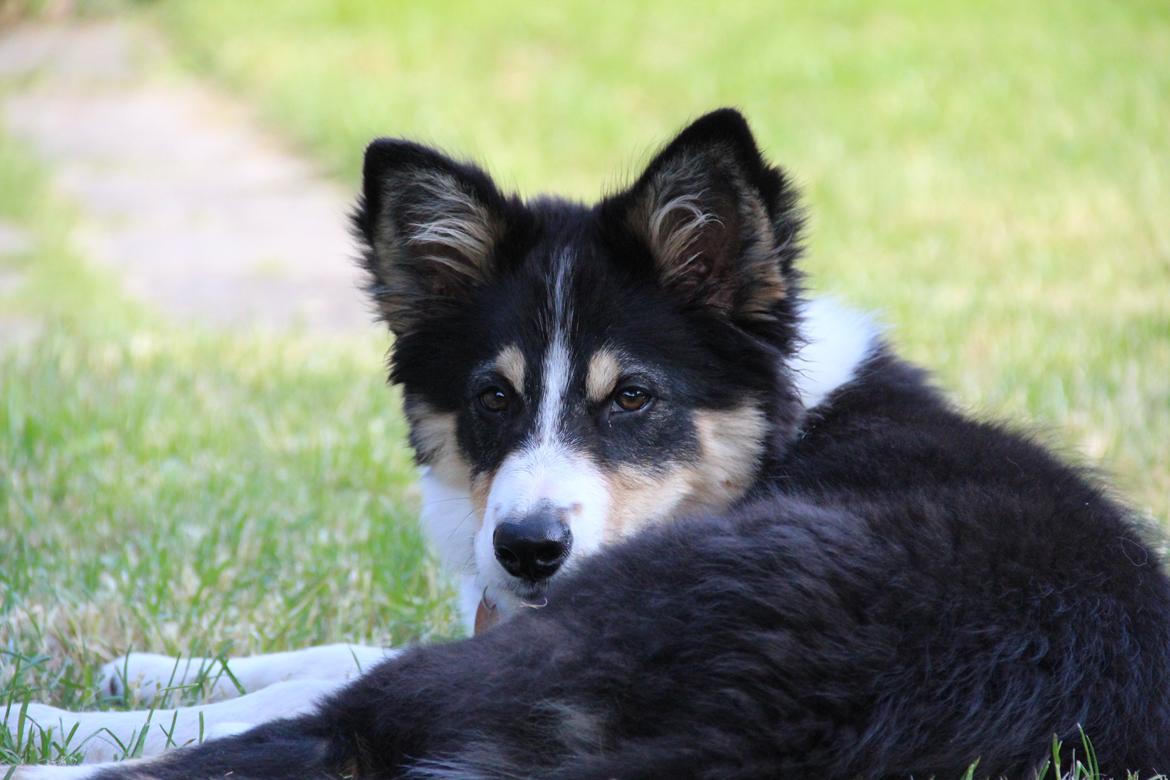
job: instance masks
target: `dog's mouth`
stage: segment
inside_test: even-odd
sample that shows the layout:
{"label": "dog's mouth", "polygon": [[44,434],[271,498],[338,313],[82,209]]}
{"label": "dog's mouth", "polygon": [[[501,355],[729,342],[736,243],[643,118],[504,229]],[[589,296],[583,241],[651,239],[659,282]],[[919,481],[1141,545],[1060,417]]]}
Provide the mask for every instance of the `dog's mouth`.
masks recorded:
{"label": "dog's mouth", "polygon": [[[518,610],[530,609],[535,610],[544,609],[549,603],[545,585],[526,585],[512,589],[512,593],[515,597]],[[498,623],[502,616],[498,605],[485,590],[476,610],[474,633],[477,635]]]}
{"label": "dog's mouth", "polygon": [[548,605],[548,600],[547,596],[536,596],[529,598],[522,598],[520,601],[520,608],[537,609],[542,609]]}
{"label": "dog's mouth", "polygon": [[[524,581],[510,583],[508,590],[510,595],[516,606],[522,609],[541,609],[548,605],[548,581],[536,583]],[[485,591],[484,602],[491,602],[490,597]]]}
{"label": "dog's mouth", "polygon": [[547,586],[544,582],[537,584],[525,583],[513,589],[516,596],[520,602],[520,606],[531,608],[541,608],[547,605],[548,601],[547,596]]}
{"label": "dog's mouth", "polygon": [[[485,590],[479,604],[475,611],[475,635],[480,635],[500,621],[500,608],[489,597]],[[549,597],[543,594],[543,588],[535,588],[529,593],[519,596],[519,609],[542,609],[549,606]]]}

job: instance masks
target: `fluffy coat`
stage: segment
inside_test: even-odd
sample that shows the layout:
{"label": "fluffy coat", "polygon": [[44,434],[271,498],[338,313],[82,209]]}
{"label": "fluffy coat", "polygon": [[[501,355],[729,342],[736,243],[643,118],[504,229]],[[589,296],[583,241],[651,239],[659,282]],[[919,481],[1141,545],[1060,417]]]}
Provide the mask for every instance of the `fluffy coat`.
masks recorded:
{"label": "fluffy coat", "polygon": [[[800,398],[794,362],[802,314],[795,234],[799,221],[790,185],[762,159],[741,116],[722,110],[699,120],[669,145],[631,189],[592,208],[548,200],[526,204],[500,195],[483,172],[409,143],[381,142],[367,154],[365,201],[355,220],[368,250],[372,297],[398,334],[392,375],[426,414],[450,413],[455,440],[472,480],[494,473],[523,424],[506,434],[462,407],[461,393],[477,339],[493,339],[498,307],[540,309],[521,290],[552,283],[549,246],[571,247],[578,263],[570,278],[578,339],[644,326],[628,344],[667,355],[699,408],[739,409],[747,398],[766,413],[767,426],[747,486],[728,508],[704,508],[637,528],[551,582],[544,610],[520,610],[504,624],[470,640],[416,648],[370,671],[308,715],[102,773],[103,780],[195,778],[611,777],[957,777],[978,761],[977,776],[1028,777],[1050,753],[1054,737],[1079,753],[1083,728],[1106,776],[1170,770],[1170,588],[1158,557],[1129,513],[1081,470],[1065,465],[1029,437],[960,414],[914,369],[877,341],[851,376],[823,397]],[[677,440],[677,461],[701,468],[703,453],[683,414],[664,405],[638,427],[596,443],[582,427],[571,438],[599,469],[623,467]],[[435,465],[451,441],[415,439],[420,460]]]}

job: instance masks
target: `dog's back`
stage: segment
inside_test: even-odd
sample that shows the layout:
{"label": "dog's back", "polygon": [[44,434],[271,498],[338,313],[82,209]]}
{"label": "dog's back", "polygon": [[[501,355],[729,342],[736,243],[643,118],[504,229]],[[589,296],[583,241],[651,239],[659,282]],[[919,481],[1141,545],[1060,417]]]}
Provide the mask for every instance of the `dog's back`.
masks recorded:
{"label": "dog's back", "polygon": [[473,641],[419,649],[376,669],[309,719],[276,723],[153,768],[151,778],[205,777],[230,768],[241,778],[285,777],[263,767],[266,753],[289,750],[309,764],[300,776],[332,777],[343,767],[361,776],[474,777],[959,777],[977,762],[977,776],[1029,777],[1050,753],[1054,737],[1064,744],[1064,757],[1085,754],[1080,730],[1090,739],[1104,777],[1165,769],[1170,755],[1170,717],[1167,706],[1170,593],[1157,561],[1120,509],[1078,475],[1026,440],[958,417],[903,364],[881,355],[827,403],[754,496],[732,512],[662,524],[592,557],[551,592],[548,608],[524,613]]}
{"label": "dog's back", "polygon": [[1122,506],[1024,436],[962,417],[872,334],[823,350],[808,327],[822,313],[802,299],[796,260],[794,195],[781,174],[763,161],[741,117],[722,111],[701,119],[668,146],[632,188],[590,209],[552,201],[524,205],[499,193],[484,173],[410,143],[376,143],[367,155],[365,202],[358,215],[374,297],[397,336],[392,377],[402,384],[418,457],[448,485],[461,485],[476,518],[454,560],[468,559],[472,604],[481,594],[512,619],[467,642],[419,648],[374,669],[307,717],[271,724],[133,769],[110,771],[100,777],[458,777],[955,777],[977,763],[976,775],[1029,777],[1051,753],[1054,738],[1083,757],[1082,729],[1107,777],[1170,769],[1170,589],[1159,559]]}
{"label": "dog's back", "polygon": [[810,417],[787,454],[770,466],[755,495],[727,515],[698,517],[660,526],[597,555],[549,595],[551,604],[471,643],[421,651],[380,671],[377,682],[336,701],[329,718],[377,749],[368,769],[422,762],[436,776],[958,777],[977,763],[977,776],[1028,777],[1061,740],[1067,767],[1071,753],[1084,757],[1084,730],[1105,776],[1164,770],[1170,761],[1170,592],[1156,558],[1120,508],[1082,477],[1024,438],[959,416],[924,382],[921,373],[880,351]]}

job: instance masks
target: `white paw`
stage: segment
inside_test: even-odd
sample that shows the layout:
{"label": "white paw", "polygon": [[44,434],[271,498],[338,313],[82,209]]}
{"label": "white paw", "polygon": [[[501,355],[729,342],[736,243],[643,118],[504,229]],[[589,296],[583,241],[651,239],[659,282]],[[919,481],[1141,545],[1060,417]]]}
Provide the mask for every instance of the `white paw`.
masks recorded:
{"label": "white paw", "polygon": [[[17,731],[19,722],[23,717],[25,730],[33,729],[40,731],[47,731],[51,730],[58,734],[67,733],[72,723],[73,713],[54,707],[30,701],[24,708],[16,705],[7,710],[7,718],[4,722],[5,727],[13,734]],[[5,709],[0,707],[0,715],[5,714]]]}
{"label": "white paw", "polygon": [[218,670],[218,662],[210,662],[216,669],[207,669],[207,659],[178,658],[157,654],[135,652],[120,657],[102,666],[99,673],[99,683],[102,694],[148,705],[153,704],[162,693],[196,685]]}
{"label": "white paw", "polygon": [[[39,703],[31,702],[21,707],[15,706],[9,709],[2,726],[12,735],[22,732],[22,742],[40,744],[45,743],[51,746],[51,752],[62,756],[80,752],[84,761],[102,760],[112,756],[100,738],[88,738],[88,734],[81,733],[85,727],[83,720],[88,715],[75,713]],[[76,776],[55,771],[65,767],[47,766],[43,767],[22,767],[8,780],[21,779]],[[7,778],[8,767],[0,765],[0,778]],[[44,773],[37,775],[33,770],[44,769]],[[5,712],[0,707],[0,717]]]}
{"label": "white paw", "polygon": [[[81,780],[92,777],[100,769],[93,766],[46,766],[25,766],[16,768],[10,780]],[[6,777],[7,767],[0,764],[0,777]]]}

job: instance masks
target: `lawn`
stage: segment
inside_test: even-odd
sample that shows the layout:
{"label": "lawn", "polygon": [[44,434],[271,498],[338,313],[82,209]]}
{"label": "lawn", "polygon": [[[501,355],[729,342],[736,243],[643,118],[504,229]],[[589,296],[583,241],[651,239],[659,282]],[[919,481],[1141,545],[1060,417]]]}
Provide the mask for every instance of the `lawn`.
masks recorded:
{"label": "lawn", "polygon": [[[501,181],[527,194],[551,189],[586,199],[620,184],[672,130],[710,107],[731,103],[745,109],[769,155],[789,168],[807,192],[811,217],[807,267],[815,287],[879,312],[902,351],[937,371],[940,383],[975,411],[1034,424],[1064,452],[1109,474],[1138,509],[1160,522],[1170,519],[1170,51],[1170,9],[1162,3],[901,3],[881,11],[863,2],[780,6],[728,0],[715,13],[672,3],[479,4],[282,0],[174,0],[131,9],[170,38],[183,66],[216,80],[255,106],[262,119],[354,187],[362,148],[375,135],[411,135],[485,161]],[[271,650],[330,640],[397,642],[455,634],[448,589],[426,557],[412,519],[416,506],[401,419],[379,371],[384,342],[295,334],[284,337],[191,330],[129,302],[112,279],[88,268],[61,228],[72,219],[23,150],[0,137],[0,219],[25,226],[34,241],[22,254],[0,258],[0,273],[21,281],[0,286],[0,707],[27,697],[73,706],[112,706],[91,688],[95,664],[130,647],[180,653]],[[0,735],[0,759],[61,757],[51,744],[10,745]]]}
{"label": "lawn", "polygon": [[1111,473],[1140,509],[1170,518],[1170,136],[1170,6],[1160,2],[1100,3],[939,2],[782,4],[727,0],[712,14],[671,1],[616,4],[601,14],[593,1],[550,4],[279,0],[178,0],[157,5],[154,15],[176,41],[187,63],[250,99],[265,118],[355,186],[362,148],[376,135],[409,135],[486,162],[499,180],[525,194],[553,190],[588,200],[624,181],[686,119],[718,105],[733,104],[747,112],[767,153],[788,167],[807,192],[811,217],[808,268],[815,286],[880,312],[903,351],[938,372],[942,382],[975,410],[1037,423],[1068,451]]}
{"label": "lawn", "polygon": [[[273,650],[343,639],[376,644],[396,644],[457,634],[448,585],[428,558],[414,519],[418,503],[396,395],[387,389],[381,372],[384,342],[367,338],[351,344],[317,335],[229,335],[177,326],[125,299],[112,279],[86,268],[61,236],[70,211],[44,188],[43,174],[11,139],[0,138],[0,220],[25,226],[33,240],[27,251],[0,261],[0,277],[13,280],[0,295],[0,712],[29,698],[74,707],[123,706],[96,693],[92,674],[100,663],[129,648],[212,655]],[[0,763],[67,759],[83,734],[61,746],[36,739],[17,746],[0,729]],[[176,691],[176,701],[195,701],[199,691]]]}

